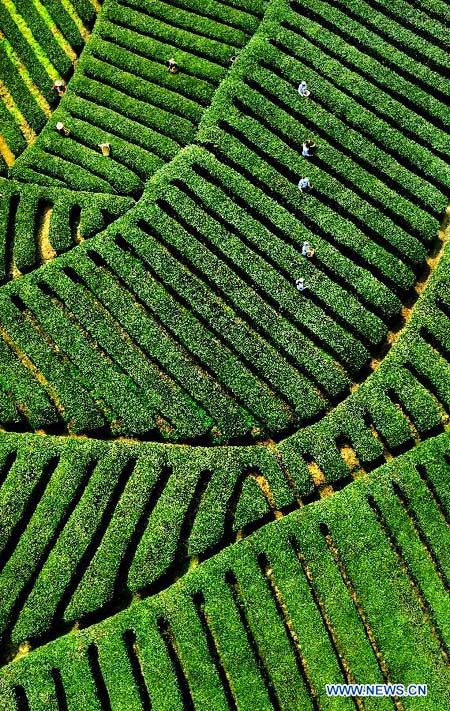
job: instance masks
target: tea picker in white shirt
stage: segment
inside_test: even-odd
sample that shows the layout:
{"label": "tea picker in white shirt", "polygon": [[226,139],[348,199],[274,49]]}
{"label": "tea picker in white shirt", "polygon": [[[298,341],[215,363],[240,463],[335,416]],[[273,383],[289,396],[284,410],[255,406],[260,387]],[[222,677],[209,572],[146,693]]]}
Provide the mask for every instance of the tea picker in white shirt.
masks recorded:
{"label": "tea picker in white shirt", "polygon": [[302,256],[309,257],[307,258],[312,258],[315,252],[315,250],[311,247],[307,241],[304,241],[301,252]]}
{"label": "tea picker in white shirt", "polygon": [[311,189],[312,187],[310,180],[308,177],[304,177],[299,180],[298,187],[301,192],[305,190]]}
{"label": "tea picker in white shirt", "polygon": [[302,292],[305,290],[309,288],[309,287],[305,282],[304,278],[299,278],[295,280],[296,287],[298,291]]}
{"label": "tea picker in white shirt", "polygon": [[310,96],[310,91],[308,90],[306,81],[301,81],[298,88],[298,92],[302,97],[306,98]]}

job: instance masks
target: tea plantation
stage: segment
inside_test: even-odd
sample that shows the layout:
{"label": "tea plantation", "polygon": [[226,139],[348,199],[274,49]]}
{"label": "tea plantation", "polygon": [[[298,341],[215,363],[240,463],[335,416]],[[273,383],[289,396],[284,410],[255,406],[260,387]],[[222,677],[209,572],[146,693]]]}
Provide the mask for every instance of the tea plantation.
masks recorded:
{"label": "tea plantation", "polygon": [[[406,711],[450,709],[450,188],[450,4],[440,0],[32,0],[2,0],[0,16],[0,711]],[[403,695],[397,686],[385,697],[327,695],[327,684],[427,685],[427,696]]]}

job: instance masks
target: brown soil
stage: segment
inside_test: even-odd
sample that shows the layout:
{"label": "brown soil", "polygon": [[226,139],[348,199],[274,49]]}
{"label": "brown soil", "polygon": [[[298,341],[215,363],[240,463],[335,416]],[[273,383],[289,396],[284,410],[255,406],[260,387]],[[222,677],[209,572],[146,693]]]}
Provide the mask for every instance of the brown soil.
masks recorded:
{"label": "brown soil", "polygon": [[15,157],[3,136],[0,133],[0,153],[9,169],[13,165],[15,161]]}
{"label": "brown soil", "polygon": [[50,222],[53,209],[52,205],[46,205],[43,209],[39,221],[37,231],[37,241],[40,257],[44,264],[50,261],[56,257],[57,253],[53,248],[50,242],[49,235]]}

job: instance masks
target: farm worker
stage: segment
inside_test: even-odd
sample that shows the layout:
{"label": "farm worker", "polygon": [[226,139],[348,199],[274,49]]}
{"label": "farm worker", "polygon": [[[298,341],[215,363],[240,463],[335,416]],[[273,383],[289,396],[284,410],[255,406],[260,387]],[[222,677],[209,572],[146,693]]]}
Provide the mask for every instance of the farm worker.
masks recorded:
{"label": "farm worker", "polygon": [[301,192],[306,189],[311,189],[312,187],[310,180],[308,177],[304,177],[299,180],[298,187]]}
{"label": "farm worker", "polygon": [[230,63],[234,63],[237,59],[238,58],[237,55],[232,55],[230,58]]}
{"label": "farm worker", "polygon": [[314,249],[312,249],[307,241],[304,241],[304,242],[302,246],[301,254],[309,258],[313,257],[314,253]]}
{"label": "farm worker", "polygon": [[307,139],[302,145],[302,156],[307,157],[313,157],[316,149],[316,143],[311,139]]}
{"label": "farm worker", "polygon": [[178,73],[179,69],[178,65],[174,58],[170,58],[168,64],[168,72],[174,74]]}
{"label": "farm worker", "polygon": [[301,81],[298,88],[298,93],[303,97],[309,97],[310,95],[310,91],[308,90],[306,81]]}
{"label": "farm worker", "polygon": [[304,291],[304,290],[309,288],[307,284],[305,282],[304,278],[299,278],[295,280],[296,287],[298,291]]}
{"label": "farm worker", "polygon": [[99,143],[98,146],[101,150],[103,156],[108,157],[106,156],[110,156],[111,150],[110,144],[107,142],[103,143]]}
{"label": "farm worker", "polygon": [[54,84],[53,85],[52,89],[57,92],[58,96],[60,96],[60,97],[65,93],[66,89],[66,85],[64,81],[62,80],[56,80]]}
{"label": "farm worker", "polygon": [[65,127],[63,123],[59,121],[59,122],[56,123],[56,131],[62,136],[67,136],[71,133],[69,129]]}

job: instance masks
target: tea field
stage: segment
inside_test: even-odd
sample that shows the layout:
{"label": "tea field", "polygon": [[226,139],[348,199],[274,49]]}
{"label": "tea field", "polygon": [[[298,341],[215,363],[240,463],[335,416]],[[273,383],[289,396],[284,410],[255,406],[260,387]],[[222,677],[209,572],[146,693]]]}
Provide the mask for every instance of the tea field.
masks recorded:
{"label": "tea field", "polygon": [[[0,13],[0,709],[7,711],[210,711],[447,710],[450,706],[450,140],[450,5],[437,0],[3,0]],[[428,696],[327,696],[326,684],[428,684]],[[304,155],[308,138],[317,144],[312,156]]]}

